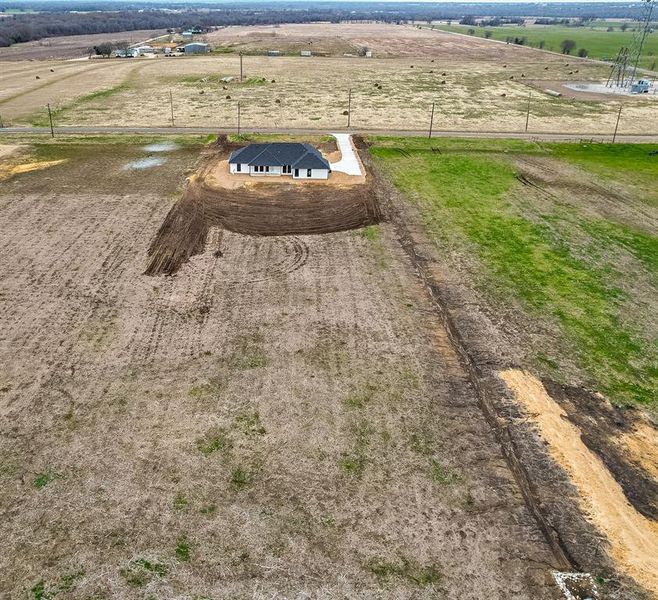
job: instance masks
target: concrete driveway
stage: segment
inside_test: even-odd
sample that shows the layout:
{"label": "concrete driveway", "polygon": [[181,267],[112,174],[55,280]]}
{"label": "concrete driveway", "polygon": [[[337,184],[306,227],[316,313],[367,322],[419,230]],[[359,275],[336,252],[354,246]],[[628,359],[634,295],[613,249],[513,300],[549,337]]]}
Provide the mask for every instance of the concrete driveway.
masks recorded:
{"label": "concrete driveway", "polygon": [[353,147],[350,134],[342,133],[331,133],[336,138],[338,147],[341,153],[341,160],[330,164],[332,171],[342,172],[349,175],[362,176],[362,172],[360,164]]}

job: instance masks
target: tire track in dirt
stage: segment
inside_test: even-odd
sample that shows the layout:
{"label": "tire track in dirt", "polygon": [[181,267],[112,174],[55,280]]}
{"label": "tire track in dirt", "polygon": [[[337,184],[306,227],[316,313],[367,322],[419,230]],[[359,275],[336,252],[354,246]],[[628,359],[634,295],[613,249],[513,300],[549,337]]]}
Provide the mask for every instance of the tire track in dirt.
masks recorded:
{"label": "tire track in dirt", "polygon": [[652,233],[658,228],[658,222],[655,216],[642,202],[612,185],[605,187],[591,174],[585,170],[551,158],[541,157],[515,156],[514,161],[518,169],[516,177],[519,182],[536,190],[541,194],[557,203],[571,205],[578,196],[589,197],[591,206],[596,206],[596,212],[589,207],[578,205],[580,209],[585,210],[598,217],[605,215]]}
{"label": "tire track in dirt", "polygon": [[309,252],[308,245],[297,236],[283,236],[275,238],[275,245],[271,246],[269,250],[270,254],[277,250],[281,250],[278,257],[267,257],[272,259],[267,266],[253,273],[248,281],[251,283],[258,283],[274,279],[293,272],[305,265],[308,259]]}

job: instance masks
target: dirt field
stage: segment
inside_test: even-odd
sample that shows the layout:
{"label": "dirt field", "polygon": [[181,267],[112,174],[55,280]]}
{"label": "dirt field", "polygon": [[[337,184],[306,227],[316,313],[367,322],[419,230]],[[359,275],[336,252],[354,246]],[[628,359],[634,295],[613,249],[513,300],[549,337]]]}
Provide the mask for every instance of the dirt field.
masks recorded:
{"label": "dirt field", "polygon": [[[237,126],[237,102],[241,104],[242,126],[332,129],[347,125],[348,91],[352,89],[352,126],[359,128],[420,129],[428,127],[432,102],[436,104],[434,129],[461,130],[519,131],[525,127],[529,93],[532,89],[529,131],[576,131],[584,133],[612,133],[618,110],[617,99],[554,98],[540,91],[542,82],[599,80],[607,78],[608,68],[599,64],[448,33],[406,26],[363,24],[283,26],[279,28],[226,28],[209,35],[214,44],[242,43],[245,39],[285,40],[311,39],[320,44],[342,44],[354,40],[375,49],[375,58],[344,57],[340,51],[331,56],[306,58],[298,56],[244,56],[245,80],[240,84],[238,53],[193,57],[98,61],[93,64],[45,62],[0,63],[6,84],[0,92],[0,113],[5,123],[45,123],[45,103],[52,103],[56,125],[171,125],[169,90],[173,95],[176,126]],[[656,110],[656,102],[645,98],[627,98],[619,131],[645,134]],[[222,77],[234,77],[230,83],[221,82]],[[391,52],[376,51],[386,46]]]}
{"label": "dirt field", "polygon": [[497,46],[495,56],[491,56],[491,44],[481,39],[474,39],[411,26],[380,23],[318,23],[314,24],[285,24],[274,26],[225,27],[204,36],[212,46],[232,48],[236,51],[259,52],[278,50],[284,53],[298,53],[303,50],[332,55],[339,55],[346,52],[356,55],[363,47],[372,50],[374,57],[389,57],[443,58],[454,55],[461,61],[487,62],[484,54],[489,54],[488,62],[507,61],[511,63],[532,63],[538,61],[538,55],[529,49],[511,45]]}
{"label": "dirt field", "polygon": [[48,60],[59,59],[74,59],[88,57],[88,50],[94,46],[106,42],[112,42],[127,41],[132,44],[164,34],[165,30],[137,30],[133,31],[87,35],[52,37],[41,40],[13,45],[6,48],[0,48],[0,61]]}
{"label": "dirt field", "polygon": [[199,596],[217,598],[287,597],[402,598],[560,598],[549,571],[558,565],[526,505],[477,402],[474,391],[391,226],[311,236],[254,237],[212,228],[202,252],[183,265],[175,277],[144,276],[148,248],[198,157],[198,147],[188,145],[166,153],[167,164],[139,171],[125,168],[147,154],[139,145],[44,146],[33,159],[65,160],[49,169],[15,176],[0,188],[0,208],[4,224],[0,310],[4,325],[0,347],[2,426],[0,441],[0,530],[6,547],[0,560],[0,589],[9,597],[67,592],[68,598]]}

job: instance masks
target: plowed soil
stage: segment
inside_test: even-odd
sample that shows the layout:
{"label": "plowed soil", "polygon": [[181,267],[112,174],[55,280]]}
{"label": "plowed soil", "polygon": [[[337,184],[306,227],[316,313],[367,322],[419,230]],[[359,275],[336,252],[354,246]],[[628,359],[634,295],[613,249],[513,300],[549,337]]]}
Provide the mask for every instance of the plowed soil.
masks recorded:
{"label": "plowed soil", "polygon": [[185,148],[169,153],[166,164],[137,172],[124,166],[145,153],[140,147],[89,145],[48,151],[48,157],[69,159],[46,169],[16,175],[0,186],[1,251],[0,356],[0,590],[6,597],[135,598],[205,597],[214,599],[273,598],[505,600],[514,599],[557,600],[561,595],[550,574],[558,564],[526,503],[478,402],[473,385],[390,223],[379,225],[371,237],[355,230],[315,235],[255,236],[211,227],[203,249],[170,278],[143,276],[147,248],[181,192],[181,182],[195,165],[199,149]]}

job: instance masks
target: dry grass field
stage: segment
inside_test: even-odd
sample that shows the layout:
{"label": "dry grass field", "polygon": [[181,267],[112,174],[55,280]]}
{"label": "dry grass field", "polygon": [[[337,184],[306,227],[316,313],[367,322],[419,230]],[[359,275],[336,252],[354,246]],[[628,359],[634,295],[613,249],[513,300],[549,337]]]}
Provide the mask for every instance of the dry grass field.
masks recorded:
{"label": "dry grass field", "polygon": [[[165,126],[170,124],[169,91],[173,94],[176,126],[237,126],[237,102],[241,102],[242,125],[255,127],[308,128],[327,129],[346,126],[348,90],[352,90],[352,126],[359,128],[421,129],[428,127],[431,104],[436,102],[435,129],[513,131],[524,129],[530,91],[530,131],[613,132],[619,101],[595,96],[590,100],[575,92],[556,99],[542,90],[559,82],[606,79],[608,67],[600,64],[476,38],[408,26],[372,24],[323,24],[253,28],[230,27],[209,34],[210,43],[248,52],[263,52],[270,47],[297,53],[297,47],[311,47],[329,55],[321,57],[247,55],[244,59],[245,81],[239,82],[239,59],[236,52],[208,56],[81,62],[23,62],[2,64],[4,85],[0,93],[0,114],[6,123],[46,125],[45,104],[53,106],[56,125],[104,125]],[[648,124],[655,123],[656,99],[626,98],[620,132],[647,133]],[[361,46],[373,48],[375,59],[343,56]],[[219,81],[223,77],[236,77],[230,84]]]}
{"label": "dry grass field", "polygon": [[161,155],[167,162],[149,169],[128,168],[148,154],[141,141],[121,145],[105,139],[23,147],[4,161],[64,161],[7,179],[0,188],[0,211],[3,223],[0,364],[2,431],[0,438],[0,529],[5,549],[0,560],[0,589],[6,598],[357,598],[559,598],[549,571],[556,565],[480,409],[466,373],[390,225],[314,236],[253,237],[220,229],[210,230],[204,250],[172,277],[144,275],[148,247],[197,160],[201,144],[190,141]]}
{"label": "dry grass field", "polygon": [[164,34],[164,30],[137,30],[133,31],[84,35],[52,37],[30,42],[15,44],[9,47],[0,48],[0,61],[48,60],[57,59],[75,59],[87,57],[89,49],[96,45],[106,42],[115,42],[126,41],[132,44]]}

